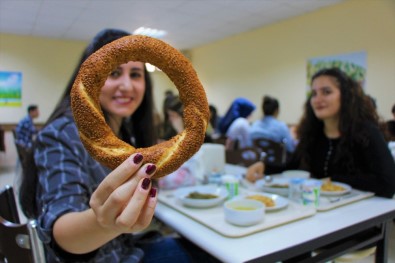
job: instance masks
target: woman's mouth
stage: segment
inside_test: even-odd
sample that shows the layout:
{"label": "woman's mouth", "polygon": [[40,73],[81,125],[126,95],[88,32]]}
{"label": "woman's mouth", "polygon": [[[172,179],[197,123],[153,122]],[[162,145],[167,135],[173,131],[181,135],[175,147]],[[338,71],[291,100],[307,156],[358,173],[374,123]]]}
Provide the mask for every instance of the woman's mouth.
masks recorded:
{"label": "woman's mouth", "polygon": [[122,104],[126,104],[130,103],[133,99],[132,97],[116,97],[114,98],[117,103]]}

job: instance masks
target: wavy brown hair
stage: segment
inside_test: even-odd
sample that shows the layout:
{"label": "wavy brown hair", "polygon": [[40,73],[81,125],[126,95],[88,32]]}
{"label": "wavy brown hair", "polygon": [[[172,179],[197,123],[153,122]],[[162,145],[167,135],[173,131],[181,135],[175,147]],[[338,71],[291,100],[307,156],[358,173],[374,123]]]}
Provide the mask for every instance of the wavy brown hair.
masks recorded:
{"label": "wavy brown hair", "polygon": [[[333,79],[337,84],[340,90],[341,98],[340,116],[338,129],[341,135],[338,148],[343,150],[337,152],[335,162],[343,158],[347,159],[349,164],[347,168],[351,170],[354,165],[354,158],[352,154],[352,148],[357,144],[367,145],[369,142],[366,130],[366,122],[370,122],[378,127],[378,122],[379,118],[375,108],[370,97],[365,94],[360,84],[354,80],[338,68],[321,69],[312,76],[311,83],[317,78],[323,76],[327,76]],[[304,106],[304,113],[298,126],[297,134],[299,141],[296,154],[300,155],[302,162],[302,167],[309,169],[312,158],[311,154],[316,141],[323,133],[324,125],[323,121],[319,120],[315,115],[311,105],[311,95],[309,95]]]}

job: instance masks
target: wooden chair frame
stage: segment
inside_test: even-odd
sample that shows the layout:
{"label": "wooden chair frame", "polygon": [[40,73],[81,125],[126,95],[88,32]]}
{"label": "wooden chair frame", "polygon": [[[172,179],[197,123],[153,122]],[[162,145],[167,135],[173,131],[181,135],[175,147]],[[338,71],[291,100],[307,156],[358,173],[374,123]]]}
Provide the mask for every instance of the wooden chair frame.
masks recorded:
{"label": "wooden chair frame", "polygon": [[225,155],[226,163],[234,164],[239,165],[246,167],[247,167],[256,162],[260,160],[261,160],[261,152],[259,148],[255,147],[245,147],[247,148],[243,148],[234,150],[226,150]]}

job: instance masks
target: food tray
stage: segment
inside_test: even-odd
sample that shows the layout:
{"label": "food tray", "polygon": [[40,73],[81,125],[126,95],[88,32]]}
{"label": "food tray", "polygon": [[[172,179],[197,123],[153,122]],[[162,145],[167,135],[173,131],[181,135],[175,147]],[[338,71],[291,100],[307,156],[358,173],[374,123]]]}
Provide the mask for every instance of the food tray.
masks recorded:
{"label": "food tray", "polygon": [[374,193],[370,192],[366,192],[354,189],[353,189],[348,193],[343,195],[337,196],[322,196],[321,194],[320,200],[319,207],[318,205],[317,211],[322,212],[320,211],[325,211],[333,209],[342,206],[358,201],[364,199],[374,196]]}
{"label": "food tray", "polygon": [[291,202],[289,204],[286,208],[276,211],[270,212],[266,211],[264,220],[260,223],[256,225],[244,227],[235,226],[225,221],[222,204],[211,208],[192,208],[183,206],[179,200],[174,195],[173,191],[164,191],[162,190],[158,196],[158,200],[162,203],[174,209],[200,223],[210,228],[223,236],[236,238],[248,235],[285,224],[314,215],[316,211],[314,208],[301,205]]}

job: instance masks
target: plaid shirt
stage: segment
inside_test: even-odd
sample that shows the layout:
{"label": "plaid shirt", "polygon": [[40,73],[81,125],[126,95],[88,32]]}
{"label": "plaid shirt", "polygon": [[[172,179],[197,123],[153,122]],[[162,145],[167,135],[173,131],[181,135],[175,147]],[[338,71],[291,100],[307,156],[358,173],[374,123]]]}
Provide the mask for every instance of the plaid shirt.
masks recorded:
{"label": "plaid shirt", "polygon": [[32,147],[33,135],[37,132],[32,119],[28,114],[27,116],[22,119],[18,124],[16,128],[16,132],[17,136],[16,143],[26,148],[30,148]]}
{"label": "plaid shirt", "polygon": [[38,208],[40,212],[38,219],[40,237],[45,244],[47,257],[48,262],[121,262],[125,261],[130,262],[136,262],[140,261],[143,255],[143,250],[133,247],[133,235],[122,235],[111,241],[92,253],[85,255],[73,255],[63,251],[58,247],[53,239],[53,226],[56,220],[61,216],[66,213],[83,211],[89,208],[89,201],[92,194],[99,184],[110,171],[110,170],[92,159],[81,143],[76,126],[71,116],[66,116],[58,119],[44,128],[38,135],[37,140],[37,148],[35,152],[35,159],[38,170],[39,180],[37,199]]}

